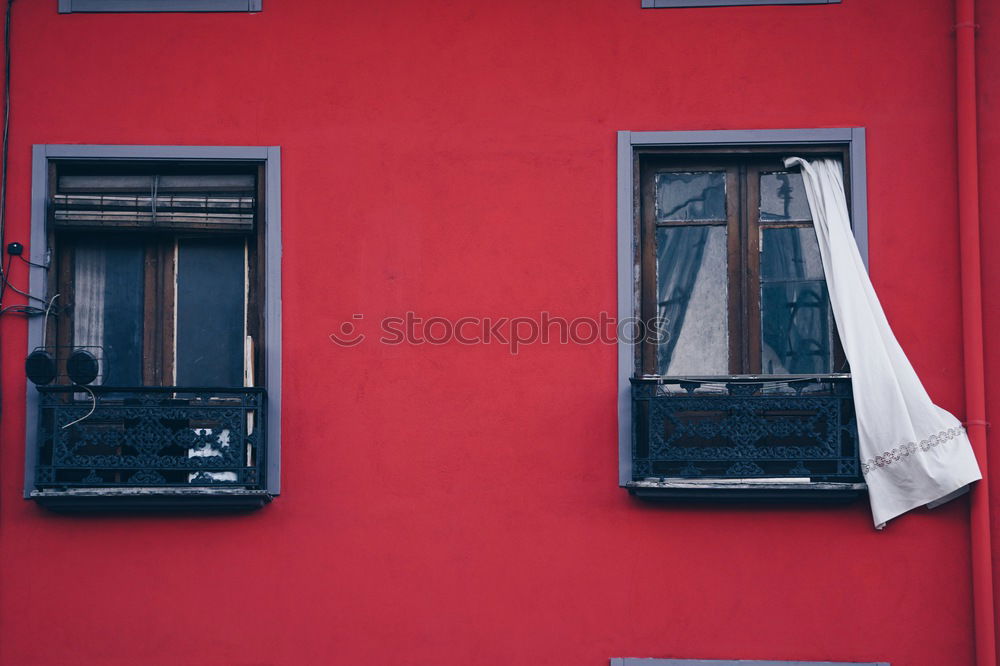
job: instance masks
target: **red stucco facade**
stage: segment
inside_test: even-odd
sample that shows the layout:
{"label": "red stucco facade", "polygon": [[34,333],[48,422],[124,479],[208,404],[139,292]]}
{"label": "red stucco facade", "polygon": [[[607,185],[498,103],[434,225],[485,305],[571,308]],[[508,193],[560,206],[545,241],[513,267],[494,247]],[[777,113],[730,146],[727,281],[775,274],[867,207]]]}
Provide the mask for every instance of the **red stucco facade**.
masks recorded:
{"label": "red stucco facade", "polygon": [[[362,3],[268,0],[257,14],[57,14],[55,0],[15,2],[7,241],[28,242],[32,143],[272,145],[282,146],[283,416],[282,494],[260,512],[220,516],[60,516],[22,499],[26,327],[22,318],[2,317],[2,410],[0,458],[0,664],[604,664],[614,656],[891,662],[895,666],[965,666],[974,662],[968,497],[931,512],[918,510],[875,532],[865,500],[839,507],[741,507],[656,505],[637,501],[617,486],[616,348],[608,345],[530,345],[514,356],[503,345],[335,346],[327,337],[356,312],[372,321],[411,310],[429,316],[593,315],[616,311],[616,131],[866,127],[870,272],[895,332],[935,401],[964,417],[956,173],[953,3],[942,0],[848,0],[832,5],[643,10],[638,0]],[[988,398],[1000,391],[1000,253],[1000,194],[993,175],[1000,170],[1000,2],[979,0],[979,36],[982,207]]]}

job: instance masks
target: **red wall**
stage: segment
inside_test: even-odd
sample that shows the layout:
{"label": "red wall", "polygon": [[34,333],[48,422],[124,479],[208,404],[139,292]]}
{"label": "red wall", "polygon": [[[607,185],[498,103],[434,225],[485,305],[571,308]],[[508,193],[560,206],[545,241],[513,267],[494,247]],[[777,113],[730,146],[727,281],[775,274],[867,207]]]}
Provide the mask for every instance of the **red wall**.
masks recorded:
{"label": "red wall", "polygon": [[[514,357],[501,345],[339,348],[327,339],[345,318],[364,312],[367,323],[411,309],[425,316],[590,315],[615,310],[615,130],[639,130],[866,126],[868,135],[871,272],[898,336],[937,402],[963,415],[955,174],[952,6],[937,0],[847,0],[835,5],[650,11],[637,0],[379,1],[266,0],[262,14],[57,15],[55,0],[22,0],[15,4],[8,240],[28,241],[31,143],[281,145],[283,153],[283,494],[251,516],[61,518],[22,500],[24,321],[3,317],[3,414],[0,462],[0,661],[4,664],[605,664],[611,655],[891,661],[894,666],[961,666],[973,661],[967,500],[906,516],[875,533],[865,502],[839,508],[686,508],[642,504],[617,487],[614,347],[531,345]],[[984,0],[983,68],[997,63],[999,9]],[[984,118],[984,164],[1000,170],[1000,122]],[[984,177],[984,214],[1000,215],[1000,199]],[[996,76],[982,86],[984,104],[1000,96]],[[996,394],[1000,359],[992,349],[990,390]],[[997,293],[988,300],[991,323],[1000,325]],[[986,231],[987,247],[1000,247],[995,224]],[[997,284],[998,268],[987,261],[987,286]]]}

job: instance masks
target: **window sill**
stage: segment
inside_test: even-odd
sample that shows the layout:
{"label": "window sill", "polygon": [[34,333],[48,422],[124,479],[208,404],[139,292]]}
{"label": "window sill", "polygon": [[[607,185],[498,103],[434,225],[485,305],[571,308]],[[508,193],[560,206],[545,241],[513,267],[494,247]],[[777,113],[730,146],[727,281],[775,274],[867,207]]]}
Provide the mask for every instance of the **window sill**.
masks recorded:
{"label": "window sill", "polygon": [[262,11],[262,0],[58,0],[58,10],[59,14],[74,13],[147,13],[170,12],[229,12],[254,13]]}
{"label": "window sill", "polygon": [[817,482],[789,482],[785,480],[745,479],[645,479],[633,481],[625,485],[630,494],[650,500],[708,502],[793,502],[844,503],[852,501],[865,494],[868,487],[863,483]]}
{"label": "window sill", "polygon": [[259,509],[271,501],[273,495],[266,491],[240,488],[209,488],[134,487],[130,488],[80,488],[65,490],[33,490],[29,497],[45,508],[58,512],[154,511],[245,511]]}

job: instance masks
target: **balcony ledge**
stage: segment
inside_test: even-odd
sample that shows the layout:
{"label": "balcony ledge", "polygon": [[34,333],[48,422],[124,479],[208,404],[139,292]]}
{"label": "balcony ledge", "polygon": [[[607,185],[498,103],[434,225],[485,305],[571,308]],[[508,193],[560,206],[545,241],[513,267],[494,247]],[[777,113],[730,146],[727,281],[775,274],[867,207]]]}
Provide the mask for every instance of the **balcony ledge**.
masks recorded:
{"label": "balcony ledge", "polygon": [[668,479],[651,478],[629,482],[625,486],[629,493],[643,499],[688,502],[782,502],[847,503],[867,493],[867,486],[863,483],[793,481],[786,479]]}
{"label": "balcony ledge", "polygon": [[166,487],[111,487],[107,488],[78,488],[62,490],[33,490],[28,497],[49,510],[60,512],[120,511],[124,512],[137,511],[212,511],[229,512],[259,509],[271,501],[273,495],[266,491],[241,488],[216,488],[202,487],[188,488]]}

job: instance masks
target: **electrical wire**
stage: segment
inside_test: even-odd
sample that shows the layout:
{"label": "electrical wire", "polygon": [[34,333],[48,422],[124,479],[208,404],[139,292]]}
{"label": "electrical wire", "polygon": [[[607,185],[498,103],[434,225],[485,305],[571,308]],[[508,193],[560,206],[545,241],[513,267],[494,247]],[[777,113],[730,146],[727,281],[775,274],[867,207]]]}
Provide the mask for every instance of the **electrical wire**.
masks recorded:
{"label": "electrical wire", "polygon": [[[5,314],[17,314],[29,316],[39,316],[45,314],[45,310],[39,307],[17,304],[19,305],[12,305],[0,308],[0,315]],[[57,312],[55,316],[59,316]]]}
{"label": "electrical wire", "polygon": [[[11,99],[10,91],[11,69],[11,17],[14,0],[7,0],[4,31],[4,75],[3,106],[3,120],[2,139],[0,139],[0,253],[5,246],[7,183],[9,144],[9,127]],[[6,271],[0,277],[6,278]]]}
{"label": "electrical wire", "polygon": [[31,261],[27,259],[22,255],[15,255],[22,261],[26,263],[31,266],[46,269],[44,270],[49,270],[49,265],[45,264],[41,264]]}
{"label": "electrical wire", "polygon": [[[11,284],[9,279],[12,260],[14,255],[9,255],[6,267],[0,273],[0,315],[7,313],[34,316],[44,314],[51,309],[53,300],[47,301],[39,297],[30,294],[18,288]],[[41,303],[46,303],[48,307],[45,309],[25,304],[18,304],[2,307],[3,300],[6,290],[8,287],[13,291]]]}
{"label": "electrical wire", "polygon": [[48,320],[53,304],[60,294],[56,293],[49,301],[47,308],[45,310],[42,332],[42,347],[46,348],[46,339],[48,327]]}
{"label": "electrical wire", "polygon": [[[14,0],[7,0],[4,30],[4,75],[3,106],[3,122],[2,139],[0,139],[0,253],[5,249],[6,202],[8,171],[9,137],[9,126],[11,99],[10,91],[11,71],[11,17]],[[6,285],[6,270],[0,277],[3,284],[0,288],[0,304],[2,304],[2,293]],[[2,416],[2,406],[5,401],[0,395],[0,416]],[[0,267],[2,265],[2,254],[0,254]]]}
{"label": "electrical wire", "polygon": [[10,281],[10,268],[11,260],[9,257],[6,273],[0,279],[3,283],[2,287],[0,287],[0,304],[2,304],[2,300],[3,290],[8,287],[13,291],[26,297],[44,304],[48,302],[45,299],[31,294],[14,286]]}
{"label": "electrical wire", "polygon": [[74,425],[87,419],[95,412],[97,401],[95,393],[88,387],[84,385],[77,385],[77,388],[82,388],[88,393],[89,393],[92,400],[92,405],[90,411],[84,416],[62,426],[62,429],[66,429]]}
{"label": "electrical wire", "polygon": [[19,289],[13,285],[9,285],[11,290],[26,297],[41,303],[46,303],[46,300]]}
{"label": "electrical wire", "polygon": [[[2,138],[0,138],[0,256],[5,249],[7,184],[9,147],[9,131],[11,100],[10,88],[11,74],[11,22],[14,0],[7,0],[4,27],[4,62],[3,115]],[[44,299],[34,296],[10,284],[10,271],[12,258],[16,256],[28,265],[48,270],[49,266],[33,262],[20,255],[10,255],[5,268],[0,262],[0,315],[7,313],[34,316],[47,313],[51,308],[51,300],[46,311],[30,305],[14,305],[2,307],[4,296],[8,287],[15,292],[41,303],[46,303]]]}
{"label": "electrical wire", "polygon": [[9,256],[6,268],[0,272],[0,307],[2,305],[7,285],[7,280],[6,278],[9,274],[10,268],[13,258],[12,256]]}
{"label": "electrical wire", "polygon": [[[4,250],[6,207],[9,126],[10,106],[10,88],[11,56],[10,40],[12,7],[14,0],[7,0],[4,31],[4,78],[3,101],[3,119],[2,138],[0,138],[0,257]],[[8,280],[13,254],[4,268],[0,259],[0,306],[2,306],[3,300],[8,284]],[[1,315],[7,308],[0,307]]]}
{"label": "electrical wire", "polygon": [[4,100],[2,140],[2,146],[0,146],[0,180],[0,249],[4,248],[5,233],[7,182],[7,174],[9,147],[9,126],[11,99],[10,91],[11,69],[11,17],[14,0],[8,0],[6,11],[4,33]]}
{"label": "electrical wire", "polygon": [[52,304],[55,303],[57,298],[59,298],[59,294],[57,294],[49,299],[49,306],[45,310],[45,319],[42,320],[42,347],[45,347],[45,337],[49,330],[49,313],[52,312]]}

